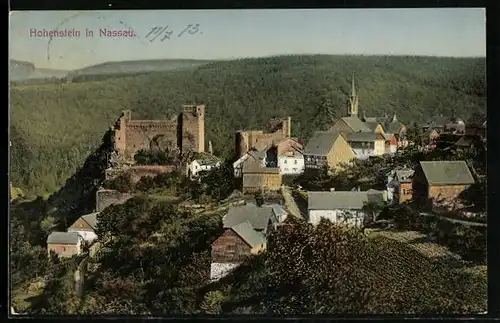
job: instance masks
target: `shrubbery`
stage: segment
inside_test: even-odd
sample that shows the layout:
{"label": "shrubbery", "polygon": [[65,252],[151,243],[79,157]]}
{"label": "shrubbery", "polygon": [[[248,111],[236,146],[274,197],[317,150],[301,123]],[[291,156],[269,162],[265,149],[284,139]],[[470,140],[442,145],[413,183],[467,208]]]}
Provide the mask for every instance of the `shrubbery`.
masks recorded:
{"label": "shrubbery", "polygon": [[429,235],[434,238],[436,242],[447,247],[452,251],[458,254],[465,260],[481,264],[487,263],[486,244],[486,227],[474,227],[448,221],[448,220],[436,218],[431,216],[424,216],[412,210],[409,206],[402,204],[398,204],[387,207],[381,214],[379,218],[392,219],[397,229],[420,231]]}

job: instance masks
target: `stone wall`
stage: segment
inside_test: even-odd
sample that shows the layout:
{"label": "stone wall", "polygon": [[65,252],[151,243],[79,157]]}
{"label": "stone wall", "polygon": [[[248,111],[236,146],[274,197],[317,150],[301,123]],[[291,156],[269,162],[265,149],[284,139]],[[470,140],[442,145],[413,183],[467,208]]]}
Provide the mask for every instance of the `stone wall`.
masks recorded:
{"label": "stone wall", "polygon": [[274,143],[277,144],[282,140],[286,138],[290,138],[291,134],[291,118],[289,117],[280,121],[275,128],[270,132],[265,132],[261,130],[238,131],[236,134],[236,153],[238,157],[243,156],[249,149],[254,148],[258,150],[261,150]]}
{"label": "stone wall", "polygon": [[132,182],[136,183],[143,177],[154,177],[160,174],[166,173],[170,173],[179,169],[174,165],[136,165],[138,166],[133,166],[126,169],[125,172],[130,175]]}
{"label": "stone wall", "polygon": [[452,201],[457,199],[458,197],[469,185],[441,185],[437,186],[429,186],[429,193],[428,198],[430,199],[439,200],[443,199],[446,201]]}
{"label": "stone wall", "polygon": [[115,190],[103,189],[97,191],[96,196],[96,212],[100,212],[110,205],[115,204],[121,204],[125,202],[133,196],[132,194],[128,193],[122,193]]}
{"label": "stone wall", "polygon": [[121,155],[128,159],[132,159],[137,152],[142,149],[149,149],[153,147],[168,148],[190,149],[196,152],[204,152],[205,146],[204,119],[205,105],[190,105],[183,107],[183,111],[179,114],[177,118],[172,120],[132,120],[130,110],[124,110],[114,126],[115,134],[115,150]]}

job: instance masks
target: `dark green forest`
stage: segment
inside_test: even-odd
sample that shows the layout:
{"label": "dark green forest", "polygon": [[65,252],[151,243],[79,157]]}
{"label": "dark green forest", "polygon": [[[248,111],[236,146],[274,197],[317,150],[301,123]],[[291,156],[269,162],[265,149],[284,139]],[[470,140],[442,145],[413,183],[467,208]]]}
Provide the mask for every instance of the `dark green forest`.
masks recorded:
{"label": "dark green forest", "polygon": [[413,57],[343,56],[310,55],[306,56],[286,56],[215,62],[187,69],[133,76],[110,78],[103,81],[92,81],[90,76],[87,81],[68,84],[45,84],[19,85],[11,87],[11,178],[13,185],[32,195],[53,193],[70,177],[99,144],[103,135],[124,109],[132,109],[133,118],[169,118],[180,110],[182,103],[203,103],[207,105],[206,118],[206,140],[212,141],[215,153],[229,159],[233,153],[234,132],[239,129],[264,127],[270,117],[291,115],[293,135],[305,139],[316,130],[323,129],[336,117],[344,115],[346,96],[350,88],[350,78],[354,71],[360,97],[360,110],[371,116],[396,112],[400,120],[407,123],[425,121],[434,114],[457,115],[466,119],[475,112],[485,114],[485,59]]}

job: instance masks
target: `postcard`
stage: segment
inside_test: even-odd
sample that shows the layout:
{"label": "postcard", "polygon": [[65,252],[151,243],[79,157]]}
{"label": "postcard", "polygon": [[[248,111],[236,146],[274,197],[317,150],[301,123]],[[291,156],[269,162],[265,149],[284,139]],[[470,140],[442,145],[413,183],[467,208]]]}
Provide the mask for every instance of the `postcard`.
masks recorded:
{"label": "postcard", "polygon": [[139,315],[152,317],[255,315],[298,317],[311,314],[344,317],[378,314],[408,316],[463,314],[473,316],[487,313],[486,204],[486,68],[485,10],[480,8],[428,9],[188,10],[12,11],[9,18],[10,107],[10,315]]}

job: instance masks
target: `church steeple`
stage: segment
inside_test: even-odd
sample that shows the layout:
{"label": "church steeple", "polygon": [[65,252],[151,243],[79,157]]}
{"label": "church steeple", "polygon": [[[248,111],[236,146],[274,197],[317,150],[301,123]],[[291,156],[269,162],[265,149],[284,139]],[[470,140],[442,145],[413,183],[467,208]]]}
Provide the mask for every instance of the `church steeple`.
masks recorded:
{"label": "church steeple", "polygon": [[393,123],[397,122],[397,118],[396,113],[395,111],[393,117],[392,121]]}
{"label": "church steeple", "polygon": [[348,102],[348,115],[351,116],[358,116],[358,95],[356,91],[354,75],[354,71],[352,74],[351,91],[351,93]]}

